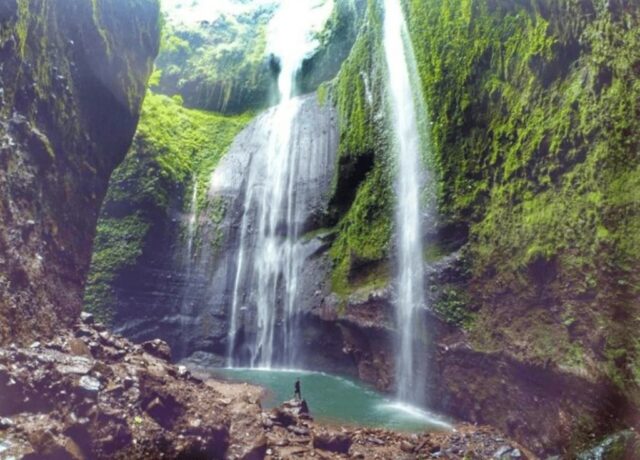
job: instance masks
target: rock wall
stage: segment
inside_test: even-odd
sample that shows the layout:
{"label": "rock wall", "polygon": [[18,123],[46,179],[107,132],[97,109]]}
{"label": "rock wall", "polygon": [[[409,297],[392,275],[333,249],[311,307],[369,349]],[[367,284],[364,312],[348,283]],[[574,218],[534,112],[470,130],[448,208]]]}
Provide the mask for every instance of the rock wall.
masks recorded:
{"label": "rock wall", "polygon": [[[628,191],[637,189],[639,114],[638,4],[622,1],[508,2],[403,1],[430,119],[432,150],[424,155],[439,179],[436,192],[440,214],[435,231],[428,235],[425,261],[431,268],[429,315],[434,328],[424,353],[440,383],[432,388],[432,404],[464,418],[496,424],[541,452],[573,448],[587,441],[587,433],[600,433],[634,421],[637,416],[637,347],[633,333],[638,303],[638,256],[633,249],[640,208]],[[321,317],[333,318],[339,331],[347,323],[372,339],[356,343],[343,334],[345,349],[352,349],[359,374],[388,389],[393,357],[378,350],[380,331],[369,324],[372,317],[388,318],[394,290],[384,288],[393,272],[392,190],[389,186],[389,164],[384,133],[384,69],[379,65],[381,7],[371,2],[367,21],[336,80],[326,88],[339,113],[340,136],[336,198],[337,232],[329,253],[333,266],[332,289],[338,298],[326,298]],[[395,327],[389,322],[385,333],[392,337]],[[514,416],[514,407],[527,408]],[[433,357],[426,350],[439,350]]]}
{"label": "rock wall", "polygon": [[146,84],[158,48],[159,8],[155,0],[133,1],[100,0],[77,2],[62,0],[5,0],[0,6],[0,343],[50,336],[75,320],[81,309],[83,284],[87,273],[98,212],[111,172],[122,159],[133,137]]}
{"label": "rock wall", "polygon": [[[120,265],[110,272],[114,277],[107,285],[113,294],[114,303],[110,320],[116,331],[137,340],[160,336],[169,342],[179,358],[199,351],[209,353],[213,364],[222,364],[226,355],[229,314],[235,280],[238,248],[247,182],[247,172],[256,153],[265,148],[274,112],[273,108],[260,115],[239,133],[211,175],[202,179],[192,254],[186,256],[187,244],[184,233],[190,216],[182,210],[188,194],[167,201],[158,219],[151,221],[138,246],[140,253],[132,263]],[[303,97],[299,114],[294,125],[292,138],[297,147],[301,166],[295,183],[298,189],[307,188],[309,200],[303,207],[309,230],[320,227],[327,213],[337,142],[337,130],[335,112],[330,104],[319,105],[315,93]],[[302,298],[309,309],[318,297],[314,297],[315,287],[329,272],[325,267],[321,273],[314,269],[314,254],[327,245],[314,238],[304,243],[304,249],[308,254]],[[123,220],[116,202],[107,201],[105,218]],[[131,202],[130,212],[138,216],[141,206]],[[130,153],[130,161],[139,161],[141,151]],[[202,144],[203,156],[210,153],[210,146]],[[107,251],[109,245],[107,240],[96,247]],[[96,304],[88,302],[90,309]]]}

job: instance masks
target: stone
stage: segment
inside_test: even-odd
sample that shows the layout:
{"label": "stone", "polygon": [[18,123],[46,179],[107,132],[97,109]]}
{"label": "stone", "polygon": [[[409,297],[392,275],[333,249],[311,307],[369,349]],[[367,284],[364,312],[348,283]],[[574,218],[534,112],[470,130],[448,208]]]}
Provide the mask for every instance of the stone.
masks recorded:
{"label": "stone", "polygon": [[325,433],[320,433],[315,435],[313,439],[313,444],[314,448],[325,450],[333,452],[347,454],[352,444],[351,438],[347,434],[327,432]]}
{"label": "stone", "polygon": [[236,455],[237,460],[261,460],[265,457],[267,450],[267,438],[262,434],[252,439],[245,440],[241,450]]}
{"label": "stone", "polygon": [[93,362],[85,357],[75,356],[63,363],[56,365],[56,370],[60,373],[64,375],[74,374],[77,375],[84,375],[89,373],[93,367]]}
{"label": "stone", "polygon": [[68,348],[70,353],[77,356],[81,356],[92,357],[92,355],[88,345],[83,341],[77,338],[74,338],[68,341]]}
{"label": "stone", "polygon": [[80,388],[90,394],[94,394],[98,393],[101,388],[101,384],[99,380],[95,378],[88,375],[85,375],[80,378],[79,383]]}
{"label": "stone", "polygon": [[289,431],[297,435],[304,436],[305,436],[309,435],[310,431],[308,428],[301,426],[293,425],[288,427],[287,426],[288,432]]}
{"label": "stone", "polygon": [[268,417],[276,424],[286,427],[291,425],[295,425],[297,422],[296,417],[290,413],[278,408],[273,408]]}
{"label": "stone", "polygon": [[403,452],[409,453],[413,453],[415,448],[415,447],[413,444],[406,440],[402,440],[404,441],[401,441],[400,447]]}
{"label": "stone", "polygon": [[80,318],[83,323],[87,325],[91,325],[94,324],[95,320],[94,316],[91,313],[83,311],[80,315]]}
{"label": "stone", "polygon": [[158,339],[153,339],[155,340],[148,341],[141,344],[142,349],[146,352],[151,355],[169,362],[171,359],[171,350],[169,346],[165,341]]}
{"label": "stone", "polygon": [[510,446],[502,446],[493,454],[493,458],[495,459],[499,459],[500,460],[508,458],[508,454],[513,450]]}
{"label": "stone", "polygon": [[15,424],[12,419],[6,417],[2,417],[1,419],[0,417],[0,430],[5,430],[13,427]]}

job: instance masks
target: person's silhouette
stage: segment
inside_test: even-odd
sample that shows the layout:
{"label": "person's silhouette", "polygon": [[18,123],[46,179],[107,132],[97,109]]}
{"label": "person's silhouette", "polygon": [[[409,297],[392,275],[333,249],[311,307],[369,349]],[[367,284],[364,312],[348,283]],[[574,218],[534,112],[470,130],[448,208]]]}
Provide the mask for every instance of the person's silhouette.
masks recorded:
{"label": "person's silhouette", "polygon": [[294,398],[298,400],[301,400],[301,388],[300,381],[301,380],[297,379],[294,385]]}

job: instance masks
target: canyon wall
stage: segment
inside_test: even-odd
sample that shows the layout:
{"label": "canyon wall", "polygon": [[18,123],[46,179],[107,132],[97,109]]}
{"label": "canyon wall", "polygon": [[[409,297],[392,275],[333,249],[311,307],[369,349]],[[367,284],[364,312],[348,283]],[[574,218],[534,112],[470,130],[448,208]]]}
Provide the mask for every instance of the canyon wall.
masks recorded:
{"label": "canyon wall", "polygon": [[90,260],[93,237],[99,209],[111,173],[128,149],[135,130],[147,80],[158,48],[159,26],[159,5],[155,0],[127,1],[106,0],[78,2],[62,0],[6,0],[0,5],[0,343],[33,340],[50,336],[75,320],[81,311],[83,286]]}
{"label": "canyon wall", "polygon": [[[579,0],[498,2],[487,0],[407,0],[403,2],[417,62],[416,70],[430,118],[422,123],[430,132],[432,150],[423,156],[437,180],[424,190],[425,199],[437,200],[439,217],[425,224],[428,305],[424,312],[432,328],[422,340],[430,369],[430,406],[466,420],[495,425],[540,453],[572,453],[592,442],[594,437],[637,422],[639,344],[636,337],[640,287],[638,248],[640,165],[640,39],[638,35],[640,8],[632,1]],[[385,72],[381,44],[382,9],[376,1],[363,2],[355,40],[335,79],[331,73],[302,76],[312,90],[324,78],[317,91],[317,107],[336,112],[339,140],[327,207],[305,240],[312,246],[302,300],[306,310],[300,346],[309,366],[353,375],[391,392],[393,388],[393,272],[393,162],[387,144]],[[180,347],[182,356],[197,352],[211,364],[223,363],[230,299],[211,272],[190,271],[182,255],[187,244],[191,179],[180,178],[181,189],[160,184],[158,189],[167,194],[161,217],[140,227],[136,256],[120,266],[104,258],[106,279],[96,275],[93,292],[117,293],[110,312],[96,308],[122,330],[140,340],[159,333]],[[215,143],[214,162],[196,170],[199,199],[196,237],[210,235],[196,246],[221,260],[219,251],[236,251],[224,223],[229,208],[205,199],[208,176],[231,141],[226,133]],[[135,188],[117,187],[112,191],[124,190],[121,200],[135,203],[121,214],[122,206],[105,207],[105,217],[117,219],[144,210]],[[140,145],[153,152],[161,171],[169,162],[161,142],[151,149],[141,133]],[[131,151],[128,172],[139,169],[143,147]],[[333,41],[326,40],[317,54],[317,63],[326,60]],[[106,249],[113,233],[105,225],[98,250]],[[337,15],[331,30],[343,30]],[[206,304],[194,292],[208,292]],[[133,287],[133,278],[141,281],[142,288]],[[205,152],[203,142],[193,152]],[[91,309],[97,302],[87,297]]]}

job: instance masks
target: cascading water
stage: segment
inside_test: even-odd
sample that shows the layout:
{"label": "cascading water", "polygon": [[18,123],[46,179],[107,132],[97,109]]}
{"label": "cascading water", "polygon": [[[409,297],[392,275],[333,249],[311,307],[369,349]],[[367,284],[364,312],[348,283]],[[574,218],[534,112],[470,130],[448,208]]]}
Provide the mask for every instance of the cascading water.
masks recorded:
{"label": "cascading water", "polygon": [[193,243],[195,234],[197,217],[197,194],[198,184],[197,179],[193,179],[193,187],[191,200],[190,207],[190,212],[188,225],[187,230],[187,251],[186,258],[188,266],[187,269],[190,274],[192,264],[193,250]]}
{"label": "cascading water", "polygon": [[399,336],[396,368],[397,390],[400,401],[422,405],[425,401],[426,359],[418,354],[419,345],[426,335],[422,310],[425,304],[424,287],[424,272],[422,233],[422,213],[420,201],[420,191],[425,179],[421,159],[421,138],[418,124],[420,104],[417,99],[412,83],[418,80],[411,72],[415,72],[415,58],[408,34],[403,12],[399,0],[385,0],[384,39],[384,49],[388,71],[388,95],[397,161],[395,188],[397,196],[396,213],[398,274],[397,281],[396,317]]}
{"label": "cascading water", "polygon": [[304,223],[300,204],[305,202],[304,192],[296,188],[296,180],[301,167],[299,145],[295,138],[297,117],[302,105],[296,96],[295,79],[303,60],[317,46],[311,34],[326,22],[333,5],[331,1],[320,2],[309,0],[287,0],[282,3],[269,28],[269,49],[279,64],[278,87],[280,102],[269,116],[270,123],[266,128],[264,147],[251,161],[245,196],[233,293],[228,343],[228,365],[233,366],[238,330],[247,322],[253,322],[256,331],[253,338],[245,337],[243,345],[249,355],[242,364],[257,367],[269,368],[277,364],[291,365],[294,359],[294,350],[296,314],[296,298],[301,260],[299,238]]}
{"label": "cascading water", "polygon": [[[186,279],[190,281],[192,274],[194,262],[193,245],[197,227],[196,225],[198,217],[197,201],[198,181],[194,176],[189,213],[189,218],[187,226],[187,240],[186,253],[183,253],[183,260],[186,267]],[[183,293],[180,308],[180,320],[181,330],[184,331],[189,327],[190,307],[187,294],[188,286]],[[182,334],[182,340],[180,340],[180,354],[185,354],[187,347],[185,338],[187,334]]]}

